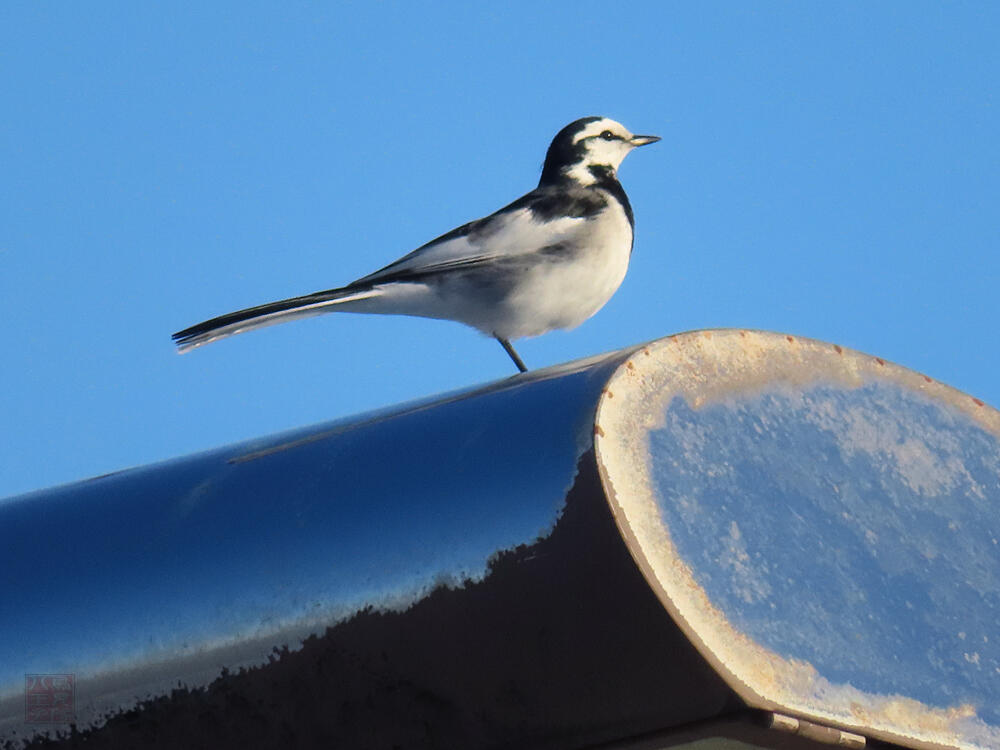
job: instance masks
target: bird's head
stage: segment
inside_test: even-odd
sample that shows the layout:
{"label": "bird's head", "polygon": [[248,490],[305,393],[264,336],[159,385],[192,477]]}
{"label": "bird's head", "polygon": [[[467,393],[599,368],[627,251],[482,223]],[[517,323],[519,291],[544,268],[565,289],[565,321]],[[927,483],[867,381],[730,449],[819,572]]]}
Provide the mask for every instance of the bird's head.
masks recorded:
{"label": "bird's head", "polygon": [[658,136],[634,135],[618,122],[604,117],[586,117],[567,125],[554,138],[548,150],[543,168],[540,184],[550,184],[565,179],[570,179],[584,185],[593,184],[608,175],[613,177],[624,158],[634,148],[660,141]]}

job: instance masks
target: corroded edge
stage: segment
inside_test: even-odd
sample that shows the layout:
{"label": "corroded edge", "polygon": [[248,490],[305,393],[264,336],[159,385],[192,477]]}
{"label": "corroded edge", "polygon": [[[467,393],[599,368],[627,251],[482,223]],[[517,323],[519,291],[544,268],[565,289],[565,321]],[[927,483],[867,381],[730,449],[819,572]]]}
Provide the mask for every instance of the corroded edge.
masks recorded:
{"label": "corroded edge", "polygon": [[702,589],[677,552],[655,502],[647,440],[673,398],[681,395],[694,410],[726,397],[752,395],[767,389],[825,383],[852,389],[872,381],[888,381],[955,408],[989,432],[1000,437],[1000,412],[949,386],[879,358],[815,340],[761,331],[725,329],[688,332],[653,342],[637,350],[611,377],[599,401],[595,423],[595,447],[599,471],[616,523],[644,576],[668,611],[699,651],[749,705],[768,710],[778,710],[916,748],[986,748],[1000,746],[1000,731],[978,719],[972,706],[933,708],[906,696],[872,694],[825,680],[809,663],[786,659],[761,646],[731,625]]}

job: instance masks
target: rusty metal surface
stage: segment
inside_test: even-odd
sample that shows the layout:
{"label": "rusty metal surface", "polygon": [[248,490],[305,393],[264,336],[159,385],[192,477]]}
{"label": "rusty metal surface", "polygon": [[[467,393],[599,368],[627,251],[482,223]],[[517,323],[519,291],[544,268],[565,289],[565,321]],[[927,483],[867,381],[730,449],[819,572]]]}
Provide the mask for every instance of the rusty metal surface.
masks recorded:
{"label": "rusty metal surface", "polygon": [[1000,414],[977,399],[880,359],[811,340],[753,331],[713,331],[684,334],[652,343],[637,352],[612,377],[598,407],[595,444],[601,473],[618,525],[651,586],[691,640],[748,703],[914,747],[1000,748]]}

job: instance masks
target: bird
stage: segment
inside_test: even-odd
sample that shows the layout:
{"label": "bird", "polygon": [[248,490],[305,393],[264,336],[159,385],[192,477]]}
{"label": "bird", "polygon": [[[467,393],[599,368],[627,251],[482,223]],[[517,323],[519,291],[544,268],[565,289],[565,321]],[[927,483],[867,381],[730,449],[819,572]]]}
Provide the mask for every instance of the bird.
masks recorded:
{"label": "bird", "polygon": [[662,140],[656,135],[635,135],[618,122],[603,116],[581,117],[558,131],[548,148],[537,187],[496,212],[453,229],[378,270],[341,287],[259,305],[216,317],[172,334],[179,354],[236,334],[287,321],[332,312],[395,314],[458,321],[496,339],[522,374],[527,368],[510,341],[579,325],[604,306],[620,286],[626,274],[634,242],[634,216],[629,200],[616,175],[620,164],[632,149]]}

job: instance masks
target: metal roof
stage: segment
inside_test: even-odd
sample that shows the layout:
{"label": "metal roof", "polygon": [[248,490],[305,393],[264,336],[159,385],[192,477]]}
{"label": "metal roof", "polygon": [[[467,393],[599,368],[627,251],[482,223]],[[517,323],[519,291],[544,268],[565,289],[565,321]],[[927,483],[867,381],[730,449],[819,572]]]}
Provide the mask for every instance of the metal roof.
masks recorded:
{"label": "metal roof", "polygon": [[837,346],[774,333],[727,330],[691,333],[464,391],[0,502],[0,742],[39,739],[60,726],[26,720],[27,686],[71,686],[75,723],[91,747],[122,745],[144,735],[248,747],[335,739],[345,746],[665,747],[716,735],[770,747],[862,746],[867,737],[911,747],[1000,748],[1000,443],[1000,414],[982,402],[916,373]]}

